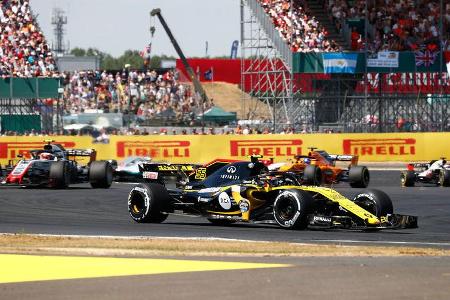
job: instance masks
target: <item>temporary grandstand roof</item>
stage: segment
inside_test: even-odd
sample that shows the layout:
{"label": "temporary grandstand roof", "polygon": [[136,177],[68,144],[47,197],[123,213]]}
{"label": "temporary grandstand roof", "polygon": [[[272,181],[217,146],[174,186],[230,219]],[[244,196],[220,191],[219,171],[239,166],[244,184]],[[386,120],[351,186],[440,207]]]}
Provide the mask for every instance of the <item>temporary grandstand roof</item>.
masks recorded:
{"label": "temporary grandstand roof", "polygon": [[236,121],[237,117],[235,112],[228,112],[217,106],[214,106],[203,113],[203,119],[204,121],[215,122],[225,122]]}

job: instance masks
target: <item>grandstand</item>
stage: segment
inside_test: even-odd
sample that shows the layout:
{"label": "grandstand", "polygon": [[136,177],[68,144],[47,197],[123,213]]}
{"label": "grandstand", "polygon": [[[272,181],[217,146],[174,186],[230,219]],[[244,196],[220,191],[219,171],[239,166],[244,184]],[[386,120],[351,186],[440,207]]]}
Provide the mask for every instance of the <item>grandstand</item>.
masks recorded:
{"label": "grandstand", "polygon": [[[274,120],[294,124],[298,127],[307,126],[314,130],[324,127],[332,127],[349,132],[420,131],[449,130],[449,118],[450,82],[444,59],[444,53],[449,50],[450,6],[442,1],[336,1],[242,0],[241,18],[242,30],[242,85],[250,95],[254,95],[271,106]],[[329,44],[336,45],[332,47],[323,46]]]}
{"label": "grandstand", "polygon": [[[432,131],[450,130],[450,79],[444,54],[450,51],[450,4],[435,0],[398,1],[382,0],[241,0],[241,59],[237,71],[239,79],[223,77],[227,83],[206,83],[208,94],[218,95],[213,103],[200,100],[182,70],[91,70],[68,73],[57,72],[52,52],[34,17],[28,0],[1,1],[0,20],[0,72],[5,88],[0,98],[0,115],[38,115],[46,120],[45,131],[52,131],[54,127],[60,129],[62,115],[94,113],[99,114],[113,113],[122,115],[125,122],[146,126],[197,126],[201,123],[199,116],[214,104],[229,110],[237,111],[240,118],[251,119],[269,119],[275,131],[282,131],[283,127],[293,127],[311,132],[326,128],[349,132]],[[55,78],[49,86],[56,88],[61,84],[61,101],[49,101],[46,97],[59,98],[58,94],[45,93],[43,81],[36,81],[30,94],[13,93],[21,83],[14,84],[10,78],[39,78]],[[242,92],[241,108],[230,106],[227,97],[236,98],[235,87],[238,82]],[[236,66],[235,62],[210,60],[202,64]]]}

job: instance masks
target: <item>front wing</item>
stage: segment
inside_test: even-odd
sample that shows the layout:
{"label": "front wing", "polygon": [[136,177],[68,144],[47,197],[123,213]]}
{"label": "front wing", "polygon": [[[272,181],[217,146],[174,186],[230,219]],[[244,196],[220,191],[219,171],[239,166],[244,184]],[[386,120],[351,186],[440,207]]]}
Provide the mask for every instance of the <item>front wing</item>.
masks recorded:
{"label": "front wing", "polygon": [[356,225],[349,216],[326,216],[308,215],[308,227],[314,229],[314,228],[327,229],[342,229],[365,230],[395,229],[409,229],[418,228],[418,217],[414,216],[397,214],[390,214],[381,218],[381,223],[375,226],[371,225]]}

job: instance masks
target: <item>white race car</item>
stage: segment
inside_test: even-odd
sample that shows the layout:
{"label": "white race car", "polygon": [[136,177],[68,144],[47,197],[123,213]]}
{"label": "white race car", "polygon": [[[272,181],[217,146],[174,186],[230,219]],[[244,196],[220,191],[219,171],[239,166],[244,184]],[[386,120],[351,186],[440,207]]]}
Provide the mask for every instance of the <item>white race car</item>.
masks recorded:
{"label": "white race car", "polygon": [[152,159],[149,157],[141,157],[131,156],[118,163],[114,171],[114,181],[118,181],[139,182],[142,181],[142,174],[139,169],[139,164],[146,163],[151,163]]}
{"label": "white race car", "polygon": [[443,186],[447,187],[450,186],[450,164],[448,164],[445,158],[441,158],[438,160],[433,160],[428,163],[411,163],[407,165],[407,171],[403,171],[401,174],[401,180],[402,186],[409,187],[414,186],[416,182],[426,183],[431,184]]}

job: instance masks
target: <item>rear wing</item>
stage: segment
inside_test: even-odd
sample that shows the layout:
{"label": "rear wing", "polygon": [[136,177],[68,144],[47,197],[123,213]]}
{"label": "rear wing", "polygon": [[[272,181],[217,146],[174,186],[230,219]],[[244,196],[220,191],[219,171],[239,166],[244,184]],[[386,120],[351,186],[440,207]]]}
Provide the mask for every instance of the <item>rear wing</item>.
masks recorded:
{"label": "rear wing", "polygon": [[96,155],[97,153],[95,149],[66,149],[65,151],[67,156],[76,157],[89,157],[91,162],[96,160]]}
{"label": "rear wing", "polygon": [[358,155],[342,155],[330,154],[329,157],[330,158],[335,161],[350,161],[351,163],[351,165],[357,165],[358,163],[359,158]]}
{"label": "rear wing", "polygon": [[147,180],[152,181],[164,182],[166,177],[170,177],[177,176],[177,179],[189,181],[189,175],[193,173],[200,166],[193,164],[180,164],[158,163],[142,163],[137,166],[139,166],[139,170],[142,174],[143,179]]}
{"label": "rear wing", "polygon": [[203,165],[199,164],[181,164],[159,163],[145,163],[139,164],[139,169],[142,174],[143,178],[152,181],[156,181],[160,182],[165,180],[166,177],[177,176],[179,180],[190,182],[203,180],[210,175],[225,165],[229,164],[237,160],[217,159]]}

